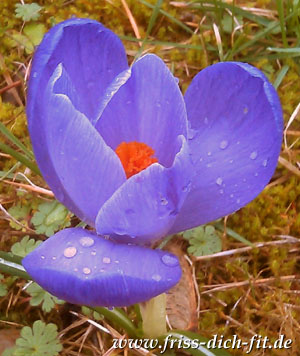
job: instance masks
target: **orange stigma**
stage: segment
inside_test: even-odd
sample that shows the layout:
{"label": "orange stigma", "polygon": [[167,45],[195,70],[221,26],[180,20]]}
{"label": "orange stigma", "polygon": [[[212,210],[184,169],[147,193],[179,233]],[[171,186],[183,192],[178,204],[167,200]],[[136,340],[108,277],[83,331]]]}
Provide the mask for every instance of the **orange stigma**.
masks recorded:
{"label": "orange stigma", "polygon": [[128,143],[126,142],[121,142],[118,146],[115,151],[119,158],[122,164],[126,174],[127,179],[128,178],[136,174],[145,169],[153,163],[158,162],[157,158],[153,157],[155,151],[150,147],[147,144],[134,141]]}

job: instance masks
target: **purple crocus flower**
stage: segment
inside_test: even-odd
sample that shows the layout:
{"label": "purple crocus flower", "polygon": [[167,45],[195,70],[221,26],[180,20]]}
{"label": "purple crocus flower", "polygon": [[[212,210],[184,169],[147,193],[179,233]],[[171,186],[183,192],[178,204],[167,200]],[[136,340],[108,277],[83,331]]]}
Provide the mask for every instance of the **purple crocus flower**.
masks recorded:
{"label": "purple crocus flower", "polygon": [[51,237],[23,260],[24,267],[39,284],[54,295],[73,303],[95,306],[125,306],[149,299],[167,290],[179,281],[181,273],[178,259],[170,253],[145,247],[155,240],[212,221],[237,210],[255,198],[269,181],[276,166],[281,144],[283,123],[281,106],[274,88],[260,71],[246,63],[228,62],[215,64],[203,70],[195,77],[183,98],[176,80],[161,59],[151,54],[143,56],[128,68],[125,51],[118,37],[96,21],[85,19],[70,19],[50,29],[35,53],[29,84],[27,112],[29,129],[37,162],[44,177],[59,201],[96,230],[95,232],[77,228],[65,229]]}

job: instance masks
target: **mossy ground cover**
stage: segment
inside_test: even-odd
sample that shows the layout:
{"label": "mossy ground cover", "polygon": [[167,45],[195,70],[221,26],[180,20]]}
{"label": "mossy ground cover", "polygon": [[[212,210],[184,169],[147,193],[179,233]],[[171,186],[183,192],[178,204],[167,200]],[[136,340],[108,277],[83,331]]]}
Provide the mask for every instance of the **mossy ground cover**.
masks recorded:
{"label": "mossy ground cover", "polygon": [[[281,334],[294,341],[290,350],[266,350],[264,355],[296,355],[300,348],[300,276],[299,253],[300,208],[300,173],[299,168],[300,136],[299,111],[300,75],[300,2],[296,0],[277,1],[267,0],[248,1],[240,0],[173,1],[135,0],[41,0],[36,2],[41,8],[37,15],[25,22],[15,14],[17,0],[2,0],[0,4],[0,122],[30,150],[30,143],[26,123],[25,107],[26,103],[26,81],[34,47],[45,31],[55,24],[72,16],[92,18],[101,22],[120,36],[126,48],[130,63],[138,53],[155,53],[163,59],[179,80],[180,86],[184,92],[194,75],[206,66],[224,60],[246,61],[260,68],[277,88],[282,103],[286,128],[284,141],[278,167],[269,185],[252,203],[222,221],[224,232],[222,237],[223,251],[234,250],[225,256],[198,259],[189,255],[195,276],[197,293],[200,297],[198,325],[199,333],[209,338],[214,334],[224,335],[224,339],[236,334],[243,340],[248,340],[256,333],[274,340]],[[119,337],[123,329],[96,314],[88,317],[109,329],[111,335],[104,333],[73,312],[83,315],[82,311],[74,306],[58,304],[47,313],[41,306],[30,305],[30,295],[23,290],[26,281],[5,275],[0,278],[7,291],[0,299],[0,328],[18,329],[39,319],[57,325],[63,347],[62,355],[87,355],[104,354],[112,345],[112,336]],[[42,203],[50,203],[53,199],[50,191],[40,189],[47,188],[43,179],[17,159],[5,146],[1,148],[0,168],[1,172],[0,191],[1,209],[0,232],[0,251],[10,251],[11,246],[27,235],[36,240],[45,240],[45,234],[38,234],[36,226],[31,221]],[[76,225],[79,221],[69,213],[62,218],[57,211],[52,211],[56,226]],[[228,227],[252,243],[263,242],[253,248],[243,249],[246,245],[226,234]],[[1,142],[19,152],[19,148],[2,134]],[[183,253],[187,251],[188,243],[179,237]],[[129,309],[130,316],[136,321],[136,311]],[[250,355],[263,355],[262,350],[254,350]],[[242,355],[242,350],[230,350],[231,354]],[[119,354],[128,355],[137,351],[120,351]],[[42,224],[47,225],[46,219]]]}

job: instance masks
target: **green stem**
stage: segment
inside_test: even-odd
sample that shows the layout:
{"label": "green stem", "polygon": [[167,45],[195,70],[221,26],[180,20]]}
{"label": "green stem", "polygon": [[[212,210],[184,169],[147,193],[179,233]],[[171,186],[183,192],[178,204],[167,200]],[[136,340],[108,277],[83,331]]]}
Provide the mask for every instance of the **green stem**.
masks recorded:
{"label": "green stem", "polygon": [[12,262],[0,257],[0,271],[8,274],[30,280],[31,278],[26,272],[23,266],[18,263]]}
{"label": "green stem", "polygon": [[166,294],[164,293],[148,301],[140,304],[140,310],[142,315],[143,323],[143,329],[145,336],[151,338],[155,338],[166,333],[167,332],[166,325]]}
{"label": "green stem", "polygon": [[24,156],[9,146],[1,142],[0,143],[0,150],[12,156],[19,161],[29,168],[34,172],[39,175],[41,175],[41,174],[36,164],[33,162],[29,160]]}
{"label": "green stem", "polygon": [[130,337],[136,337],[141,336],[139,331],[128,317],[120,308],[115,308],[111,310],[108,309],[104,307],[96,307],[92,308],[89,308],[101,314],[106,318],[111,321],[116,323],[126,331]]}

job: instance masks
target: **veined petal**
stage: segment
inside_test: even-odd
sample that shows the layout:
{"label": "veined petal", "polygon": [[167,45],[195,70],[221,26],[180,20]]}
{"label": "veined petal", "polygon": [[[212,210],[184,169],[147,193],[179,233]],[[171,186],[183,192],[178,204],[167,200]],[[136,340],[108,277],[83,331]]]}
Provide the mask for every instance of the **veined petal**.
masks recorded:
{"label": "veined petal", "polygon": [[153,250],[142,247],[114,243],[86,230],[78,228],[69,228],[57,233],[24,258],[22,262],[26,270],[39,285],[52,294],[59,298],[75,304],[93,306],[127,306],[150,299],[166,291],[178,282],[181,276],[181,270],[178,259],[173,255],[161,250]]}
{"label": "veined petal", "polygon": [[47,163],[55,179],[45,171],[44,177],[58,199],[85,221],[93,225],[98,212],[101,206],[126,179],[121,162],[115,153],[104,141],[86,117],[75,109],[65,92],[73,93],[74,91],[66,73],[60,64],[55,71],[46,90],[47,104],[43,118],[46,135],[44,145],[47,151]]}
{"label": "veined petal", "polygon": [[190,160],[187,144],[185,138],[181,135],[181,150],[176,156],[173,164],[170,168],[166,168],[157,163],[153,164],[146,169],[128,179],[106,202],[99,211],[96,221],[96,229],[99,234],[106,234],[113,235],[113,238],[121,242],[146,243],[160,238],[166,235],[175,221],[176,217],[179,212],[188,193],[193,172]]}
{"label": "veined petal", "polygon": [[244,206],[258,195],[269,181],[276,167],[281,145],[283,123],[282,112],[278,96],[275,90],[264,75],[257,69],[249,65],[236,62],[227,62],[213,65],[200,72],[193,80],[185,95],[185,99],[190,127],[189,132],[189,146],[194,167],[197,173],[193,180],[191,190],[172,229],[173,233],[206,223],[231,213]]}
{"label": "veined petal", "polygon": [[179,148],[176,144],[178,135],[182,135],[186,136],[187,128],[187,122],[184,101],[176,80],[164,63],[160,58],[154,55],[146,55],[134,63],[130,69],[120,74],[108,89],[106,93],[106,105],[99,118],[95,126],[108,145],[115,150],[121,142],[129,142],[133,141],[142,142],[154,149],[155,155],[163,166],[171,166],[175,156]]}
{"label": "veined petal", "polygon": [[80,98],[80,109],[92,121],[94,120],[100,104],[100,99],[106,89],[116,75],[124,70],[128,67],[125,50],[119,38],[111,31],[107,29],[101,24],[93,20],[76,18],[62,22],[55,26],[45,35],[34,56],[29,83],[27,112],[30,130],[35,130],[35,123],[39,118],[35,111],[36,107],[39,106],[39,98],[41,94],[45,89],[48,82],[58,64],[62,63],[65,69],[68,73]]}

